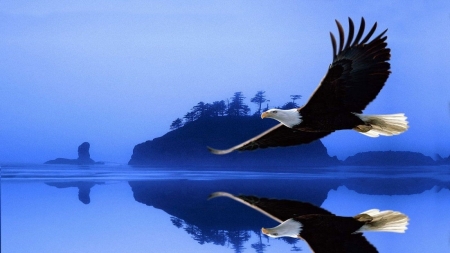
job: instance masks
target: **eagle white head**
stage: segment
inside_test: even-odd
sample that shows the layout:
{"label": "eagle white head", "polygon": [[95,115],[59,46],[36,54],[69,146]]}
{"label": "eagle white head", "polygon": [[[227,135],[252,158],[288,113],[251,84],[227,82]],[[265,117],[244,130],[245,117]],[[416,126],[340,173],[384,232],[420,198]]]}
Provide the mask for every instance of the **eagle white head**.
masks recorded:
{"label": "eagle white head", "polygon": [[285,221],[279,225],[273,228],[262,228],[262,233],[270,237],[276,238],[281,237],[286,237],[299,238],[299,235],[302,230],[303,224],[291,218]]}
{"label": "eagle white head", "polygon": [[279,109],[271,109],[266,111],[261,114],[261,119],[267,118],[271,118],[276,120],[288,127],[291,128],[296,125],[300,124],[302,121],[301,116],[298,111],[298,110],[294,108],[294,109],[285,110]]}

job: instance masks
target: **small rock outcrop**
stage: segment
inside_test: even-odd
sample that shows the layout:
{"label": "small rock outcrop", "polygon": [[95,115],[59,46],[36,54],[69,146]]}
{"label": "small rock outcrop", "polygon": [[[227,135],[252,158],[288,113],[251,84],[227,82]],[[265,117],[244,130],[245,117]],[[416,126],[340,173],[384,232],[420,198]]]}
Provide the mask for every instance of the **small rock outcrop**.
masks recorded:
{"label": "small rock outcrop", "polygon": [[102,164],[104,163],[100,162],[96,162],[92,159],[90,158],[90,154],[89,152],[90,146],[89,142],[83,142],[78,148],[78,157],[77,159],[59,158],[45,162],[45,164],[64,164],[81,165]]}
{"label": "small rock outcrop", "polygon": [[95,163],[90,157],[89,148],[90,150],[90,144],[87,142],[83,142],[78,148],[78,157],[77,161],[81,162],[82,163],[90,164]]}
{"label": "small rock outcrop", "polygon": [[450,165],[450,154],[447,158],[443,158],[439,155],[436,155],[437,164],[440,165]]}

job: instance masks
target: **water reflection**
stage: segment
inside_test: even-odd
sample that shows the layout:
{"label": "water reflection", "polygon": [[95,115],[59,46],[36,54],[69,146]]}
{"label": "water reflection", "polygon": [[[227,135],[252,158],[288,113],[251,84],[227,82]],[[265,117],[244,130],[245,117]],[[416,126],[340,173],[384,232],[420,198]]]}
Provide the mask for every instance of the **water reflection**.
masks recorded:
{"label": "water reflection", "polygon": [[90,196],[91,188],[99,184],[105,184],[101,182],[77,181],[74,181],[76,182],[52,182],[46,183],[47,185],[52,186],[58,188],[67,188],[74,187],[78,188],[78,198],[81,202],[85,204],[89,204],[90,202]]}
{"label": "water reflection", "polygon": [[[436,192],[442,189],[450,189],[450,183],[428,178],[399,178],[395,179],[381,178],[361,178],[335,179],[310,178],[306,179],[284,180],[254,179],[250,181],[236,180],[214,180],[206,181],[184,180],[154,181],[129,181],[136,201],[163,210],[172,216],[171,221],[175,227],[182,229],[200,244],[211,243],[217,245],[224,245],[229,244],[231,249],[235,252],[244,252],[244,246],[251,237],[252,233],[258,236],[261,240],[250,245],[255,252],[265,252],[269,244],[264,243],[259,229],[263,226],[272,227],[277,223],[260,214],[240,204],[217,198],[214,203],[205,200],[209,193],[219,190],[224,191],[262,196],[274,198],[287,198],[310,202],[316,205],[321,206],[332,191],[340,189],[349,189],[357,193],[377,196],[384,195],[393,195],[404,196],[414,194],[419,194],[431,189]],[[349,216],[377,206],[370,206],[366,209],[356,208],[362,203],[352,203],[343,198],[341,204],[349,206],[356,206]],[[286,243],[293,244],[291,251],[301,251],[302,247],[295,245],[299,240],[288,238],[282,238]],[[393,207],[383,207],[383,209],[396,209]]]}
{"label": "water reflection", "polygon": [[[217,191],[277,198],[287,198],[309,202],[343,216],[351,216],[362,211],[374,208],[399,210],[410,216],[410,224],[406,234],[397,235],[365,234],[368,239],[381,252],[430,252],[437,253],[450,251],[450,218],[447,213],[450,208],[450,181],[448,177],[448,168],[437,168],[437,172],[430,172],[426,169],[388,170],[366,170],[362,173],[348,171],[344,174],[336,170],[330,170],[302,173],[267,173],[172,171],[123,171],[94,166],[91,170],[69,170],[65,167],[58,172],[56,167],[46,167],[44,173],[35,172],[33,168],[13,168],[12,172],[2,167],[2,180],[25,180],[23,184],[5,188],[2,183],[2,248],[28,247],[33,252],[55,252],[56,243],[75,245],[83,252],[107,252],[98,249],[90,251],[86,248],[101,245],[106,248],[121,245],[133,245],[141,248],[132,252],[157,252],[164,248],[166,252],[178,252],[182,251],[193,252],[285,252],[293,251],[310,252],[308,246],[301,241],[289,238],[271,239],[261,234],[260,228],[278,225],[274,221],[238,203],[224,199],[206,200],[210,193]],[[154,241],[154,227],[163,227],[156,231],[173,236]],[[56,234],[66,234],[57,240],[50,239]],[[41,189],[34,184],[27,183],[40,181]],[[92,236],[97,239],[95,244],[90,244]],[[73,193],[76,188],[78,196]],[[90,202],[91,196],[95,201]]]}

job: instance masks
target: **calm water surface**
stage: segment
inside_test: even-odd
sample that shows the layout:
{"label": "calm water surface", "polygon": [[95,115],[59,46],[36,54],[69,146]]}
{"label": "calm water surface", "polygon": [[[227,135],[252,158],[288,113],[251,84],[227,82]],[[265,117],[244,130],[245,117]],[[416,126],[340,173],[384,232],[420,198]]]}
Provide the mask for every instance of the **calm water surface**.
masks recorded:
{"label": "calm water surface", "polygon": [[275,222],[252,210],[228,199],[207,200],[208,195],[215,191],[227,191],[231,193],[295,199],[316,204],[336,214],[351,216],[372,208],[399,210],[410,217],[410,225],[405,234],[383,233],[365,233],[366,237],[381,252],[450,252],[450,166],[426,167],[374,168],[344,167],[299,169],[300,172],[282,172],[272,168],[271,172],[221,171],[214,170],[208,171],[150,168],[136,168],[120,165],[108,165],[84,167],[53,165],[4,165],[1,169],[1,252],[189,252],[311,252],[305,242],[294,239],[270,239],[260,233],[260,227],[276,226]]}

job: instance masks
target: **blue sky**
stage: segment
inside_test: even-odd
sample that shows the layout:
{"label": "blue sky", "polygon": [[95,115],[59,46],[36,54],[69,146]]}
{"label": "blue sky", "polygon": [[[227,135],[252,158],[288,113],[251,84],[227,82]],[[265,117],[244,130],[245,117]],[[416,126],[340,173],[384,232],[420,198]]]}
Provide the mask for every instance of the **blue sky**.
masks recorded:
{"label": "blue sky", "polygon": [[288,101],[291,94],[302,94],[304,99],[296,102],[304,103],[326,72],[332,53],[329,32],[337,32],[334,20],[338,18],[347,30],[347,18],[351,17],[358,26],[360,18],[364,16],[368,25],[378,21],[378,32],[388,28],[388,42],[392,52],[391,66],[392,74],[377,99],[368,106],[365,114],[407,113],[411,128],[401,136],[370,138],[351,131],[341,131],[323,139],[329,153],[343,159],[358,152],[373,150],[405,150],[422,152],[427,155],[450,156],[450,73],[450,1],[372,2],[362,1],[226,1],[0,1],[0,56],[0,106],[1,110],[0,133],[0,162],[41,162],[58,157],[76,158],[76,147],[84,141],[91,142],[91,157],[96,160],[126,163],[131,156],[134,145],[160,136],[167,132],[172,121],[183,115],[200,101],[209,102],[230,98],[236,90],[243,92],[254,113],[257,107],[248,101],[259,90],[264,90],[270,102],[269,106],[279,106]]}

